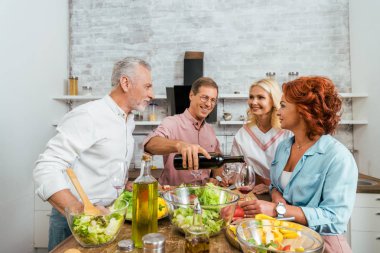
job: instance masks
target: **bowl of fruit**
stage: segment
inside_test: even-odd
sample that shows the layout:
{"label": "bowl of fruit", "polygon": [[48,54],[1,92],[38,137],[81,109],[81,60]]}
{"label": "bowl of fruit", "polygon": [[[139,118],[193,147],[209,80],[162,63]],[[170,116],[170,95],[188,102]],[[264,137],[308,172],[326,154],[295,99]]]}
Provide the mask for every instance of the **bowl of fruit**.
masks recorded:
{"label": "bowl of fruit", "polygon": [[324,243],[322,237],[315,231],[309,228],[296,223],[272,219],[262,219],[258,217],[260,219],[245,219],[241,221],[237,227],[236,232],[237,238],[244,253],[276,253],[303,252],[323,253],[324,248]]}

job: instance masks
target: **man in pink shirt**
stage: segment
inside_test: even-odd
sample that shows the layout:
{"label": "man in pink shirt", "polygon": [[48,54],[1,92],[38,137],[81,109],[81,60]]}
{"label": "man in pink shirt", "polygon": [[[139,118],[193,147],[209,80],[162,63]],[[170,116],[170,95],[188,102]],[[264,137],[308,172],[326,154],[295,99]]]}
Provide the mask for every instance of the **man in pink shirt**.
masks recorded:
{"label": "man in pink shirt", "polygon": [[[192,85],[189,96],[190,102],[189,108],[185,110],[182,114],[166,117],[163,121],[144,141],[144,150],[155,155],[163,155],[164,169],[159,179],[160,185],[179,185],[183,183],[193,183],[197,181],[207,181],[210,177],[211,170],[202,170],[198,171],[198,153],[202,153],[209,158],[209,152],[216,152],[220,153],[219,144],[214,131],[211,125],[205,122],[205,118],[210,114],[216,105],[218,97],[218,86],[211,78],[203,77],[196,80]],[[173,163],[173,158],[176,153],[181,153],[187,163],[188,170],[175,170]],[[220,168],[213,170],[213,176],[221,176],[222,172]],[[210,179],[213,183],[218,181]]]}

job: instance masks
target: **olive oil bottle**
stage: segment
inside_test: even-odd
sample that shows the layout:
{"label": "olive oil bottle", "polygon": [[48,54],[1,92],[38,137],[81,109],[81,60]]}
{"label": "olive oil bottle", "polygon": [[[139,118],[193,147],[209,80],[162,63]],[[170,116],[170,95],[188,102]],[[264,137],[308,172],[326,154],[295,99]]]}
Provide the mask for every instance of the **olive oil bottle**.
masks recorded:
{"label": "olive oil bottle", "polygon": [[150,233],[154,233],[158,231],[157,207],[158,191],[158,183],[156,179],[152,176],[150,171],[151,161],[152,157],[148,155],[144,154],[142,158],[141,165],[141,169],[140,176],[134,181],[133,186],[133,200],[132,223],[132,240],[134,241],[135,247],[139,248],[143,247],[142,237],[146,234]]}
{"label": "olive oil bottle", "polygon": [[185,253],[210,253],[209,238],[209,234],[202,221],[202,210],[197,197],[194,201],[193,214],[193,224],[186,230],[185,245]]}

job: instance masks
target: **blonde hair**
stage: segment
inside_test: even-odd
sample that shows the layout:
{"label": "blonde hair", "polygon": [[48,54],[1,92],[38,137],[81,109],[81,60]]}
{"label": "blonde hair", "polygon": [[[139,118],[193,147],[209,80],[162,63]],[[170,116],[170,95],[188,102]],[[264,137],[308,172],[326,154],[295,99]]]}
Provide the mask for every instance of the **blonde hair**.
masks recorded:
{"label": "blonde hair", "polygon": [[[282,94],[281,90],[278,83],[275,80],[267,78],[268,79],[262,79],[258,81],[257,81],[250,86],[249,91],[250,92],[253,87],[258,86],[262,88],[269,93],[270,96],[273,102],[273,106],[271,116],[271,124],[273,128],[277,128],[279,129],[281,128],[279,119],[277,115],[277,111],[280,107],[281,96]],[[249,107],[247,110],[247,121],[249,126],[252,126],[257,124],[257,119],[255,115],[251,113],[251,109]]]}

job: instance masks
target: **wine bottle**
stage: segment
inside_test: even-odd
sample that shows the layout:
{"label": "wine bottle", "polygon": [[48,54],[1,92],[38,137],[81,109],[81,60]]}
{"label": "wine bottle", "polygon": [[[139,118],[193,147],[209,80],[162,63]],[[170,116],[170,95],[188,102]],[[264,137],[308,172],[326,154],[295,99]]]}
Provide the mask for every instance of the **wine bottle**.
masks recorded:
{"label": "wine bottle", "polygon": [[[244,163],[244,157],[242,156],[233,156],[223,155],[215,153],[209,153],[211,157],[210,159],[207,159],[203,154],[199,153],[198,156],[199,165],[199,169],[213,169],[218,168],[222,166],[227,163]],[[174,157],[173,163],[176,170],[185,170],[188,168],[183,168],[183,163],[182,154],[176,154]]]}

